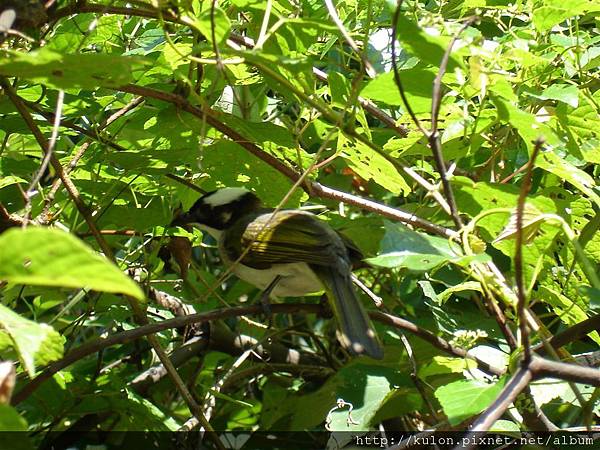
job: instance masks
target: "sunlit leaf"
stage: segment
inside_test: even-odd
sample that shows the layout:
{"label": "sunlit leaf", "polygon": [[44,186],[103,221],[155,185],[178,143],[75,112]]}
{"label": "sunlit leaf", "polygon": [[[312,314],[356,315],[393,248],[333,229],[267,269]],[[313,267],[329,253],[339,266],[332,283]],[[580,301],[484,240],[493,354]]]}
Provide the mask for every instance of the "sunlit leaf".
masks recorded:
{"label": "sunlit leaf", "polygon": [[36,365],[44,364],[60,358],[63,353],[64,338],[50,326],[46,324],[39,324],[35,322],[24,318],[3,305],[0,305],[0,332],[5,333],[9,337],[18,356],[29,376],[33,378],[36,372]]}
{"label": "sunlit leaf", "polygon": [[31,227],[24,229],[11,229],[0,235],[0,280],[29,285],[41,285],[71,288],[85,288],[128,295],[143,301],[145,297],[138,285],[110,262],[96,253],[71,234],[51,228]]}

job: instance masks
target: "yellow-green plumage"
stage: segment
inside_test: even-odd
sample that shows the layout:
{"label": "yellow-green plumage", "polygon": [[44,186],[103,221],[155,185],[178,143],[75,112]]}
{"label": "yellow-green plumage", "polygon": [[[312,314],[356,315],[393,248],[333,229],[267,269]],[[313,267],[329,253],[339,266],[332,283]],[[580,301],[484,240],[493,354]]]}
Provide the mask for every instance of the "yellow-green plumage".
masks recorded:
{"label": "yellow-green plumage", "polygon": [[[351,263],[345,242],[333,229],[310,213],[293,210],[283,210],[275,213],[259,211],[241,218],[228,230],[224,233],[222,249],[229,261],[236,261],[247,247],[248,249],[240,261],[244,265],[252,268],[265,270],[282,265],[304,263],[312,270],[319,282],[310,281],[304,286],[296,287],[295,280],[287,279],[285,273],[273,292],[275,296],[297,296],[325,290],[328,299],[338,326],[338,338],[343,346],[354,354],[367,354],[375,358],[382,358],[383,351],[368,317],[353,287],[351,277]],[[256,279],[252,273],[247,277]],[[255,284],[252,279],[245,280]]]}
{"label": "yellow-green plumage", "polygon": [[297,210],[282,210],[277,212],[262,207],[259,199],[253,193],[241,188],[225,188],[207,194],[200,198],[189,211],[176,219],[176,223],[193,223],[211,234],[218,242],[219,252],[224,263],[240,278],[277,297],[296,297],[325,290],[338,326],[338,338],[343,347],[353,354],[366,354],[375,358],[383,358],[382,347],[354,289],[351,278],[352,263],[361,253],[348,239],[342,237],[328,225],[310,213]]}

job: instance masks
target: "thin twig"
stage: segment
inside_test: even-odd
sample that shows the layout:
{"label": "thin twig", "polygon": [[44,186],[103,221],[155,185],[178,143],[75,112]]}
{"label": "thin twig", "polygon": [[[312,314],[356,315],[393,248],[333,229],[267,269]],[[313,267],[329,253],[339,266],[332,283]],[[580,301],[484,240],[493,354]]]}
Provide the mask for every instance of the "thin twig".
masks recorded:
{"label": "thin twig", "polygon": [[448,177],[442,152],[441,143],[438,128],[438,124],[440,109],[442,98],[442,79],[446,71],[449,59],[452,49],[460,34],[477,19],[474,17],[467,20],[458,32],[453,37],[445,51],[437,74],[434,81],[433,86],[431,110],[431,129],[429,133],[425,135],[428,139],[430,147],[432,151],[437,170],[440,176],[444,190],[445,195],[451,211],[451,216],[455,224],[458,228],[462,228],[463,224],[459,214],[452,188]]}
{"label": "thin twig", "polygon": [[421,124],[411,107],[406,96],[400,77],[397,61],[398,58],[397,53],[397,46],[396,42],[397,38],[397,24],[400,16],[403,0],[398,0],[393,16],[392,21],[391,50],[391,61],[395,83],[399,92],[405,108],[412,120],[423,135],[428,137],[428,133]]}
{"label": "thin twig", "polygon": [[[275,157],[265,152],[254,143],[245,138],[220,120],[220,113],[207,108],[202,109],[190,104],[186,99],[176,94],[161,91],[146,87],[131,85],[126,85],[118,88],[119,90],[165,101],[178,106],[184,110],[202,119],[205,118],[208,124],[231,139],[239,145],[280,172],[295,183],[302,175]],[[336,200],[359,207],[431,232],[442,236],[454,238],[458,236],[456,232],[425,220],[406,212],[343,192],[339,191],[306,179],[302,186],[309,195]]]}
{"label": "thin twig", "polygon": [[43,149],[45,153],[42,162],[38,171],[32,180],[31,183],[26,192],[26,215],[28,218],[31,208],[31,200],[34,194],[34,192],[38,184],[48,167],[57,141],[58,134],[62,113],[64,98],[64,90],[58,90],[56,109],[50,140],[49,140],[47,149]]}
{"label": "thin twig", "polygon": [[360,51],[359,47],[346,29],[338,14],[334,4],[333,4],[332,0],[324,0],[324,2],[331,18],[337,27],[348,44],[352,49],[359,57],[365,69],[365,71],[370,78],[374,78],[376,76],[376,72],[373,66],[370,61],[366,58],[365,53]]}
{"label": "thin twig", "polygon": [[518,301],[517,304],[517,314],[519,321],[520,338],[523,349],[523,364],[528,366],[532,356],[529,338],[529,329],[527,324],[526,311],[527,307],[526,289],[524,285],[523,272],[523,257],[522,253],[523,241],[523,216],[526,198],[530,191],[532,179],[532,174],[536,159],[543,145],[544,141],[542,138],[538,138],[535,143],[523,181],[519,195],[517,204],[516,215],[515,255],[514,259]]}
{"label": "thin twig", "polygon": [[[54,154],[50,154],[50,163],[56,172],[61,179],[78,211],[82,215],[99,246],[108,259],[114,260],[114,256],[112,250],[100,233],[87,206],[81,198],[77,189],[63,169],[62,166]],[[43,151],[48,148],[48,141],[35,123],[32,117],[21,98],[16,93],[12,86],[8,83],[4,77],[0,77],[0,84],[13,103],[33,134]]]}

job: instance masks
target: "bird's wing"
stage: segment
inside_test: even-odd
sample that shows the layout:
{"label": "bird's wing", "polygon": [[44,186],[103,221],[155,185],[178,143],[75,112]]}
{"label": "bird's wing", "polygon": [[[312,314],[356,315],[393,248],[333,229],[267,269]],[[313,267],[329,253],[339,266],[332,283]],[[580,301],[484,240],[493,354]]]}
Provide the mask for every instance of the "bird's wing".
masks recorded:
{"label": "bird's wing", "polygon": [[263,213],[239,222],[230,230],[226,233],[224,247],[231,259],[235,260],[248,248],[241,261],[245,264],[257,268],[267,268],[272,264],[278,264],[300,262],[326,266],[334,264],[341,259],[348,262],[348,253],[343,241],[333,229],[310,213],[283,210],[276,213]]}

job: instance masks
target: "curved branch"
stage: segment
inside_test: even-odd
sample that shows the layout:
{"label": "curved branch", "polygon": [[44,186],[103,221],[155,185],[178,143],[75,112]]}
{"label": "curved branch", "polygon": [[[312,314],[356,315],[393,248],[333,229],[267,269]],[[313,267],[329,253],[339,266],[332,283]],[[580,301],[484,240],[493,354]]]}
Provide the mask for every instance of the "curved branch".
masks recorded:
{"label": "curved branch", "polygon": [[[246,150],[278,171],[294,182],[298,181],[301,175],[296,171],[262,149],[225,124],[220,119],[220,113],[210,109],[202,109],[189,103],[186,98],[173,93],[169,93],[146,87],[131,85],[126,85],[118,88],[120,91],[164,101],[175,105],[187,112],[201,119],[205,119],[208,124],[231,139]],[[309,195],[341,201],[395,220],[400,221],[441,236],[452,238],[457,237],[459,233],[425,220],[407,212],[378,203],[374,201],[336,190],[318,183],[305,180],[303,187]]]}
{"label": "curved branch", "polygon": [[[161,11],[139,8],[118,7],[105,5],[95,4],[76,3],[56,10],[50,18],[55,21],[73,14],[80,13],[94,13],[123,15],[150,18],[159,20],[161,17],[164,21],[183,25],[190,25],[169,11]],[[387,127],[394,130],[402,137],[406,137],[409,131],[406,127],[396,124],[394,119],[369,100],[359,97],[358,100],[362,107],[370,114],[377,119]],[[228,44],[233,47],[237,44],[250,48],[254,48],[255,42],[251,38],[234,33],[231,33]],[[328,78],[326,73],[313,66],[313,73],[322,82],[328,83]]]}
{"label": "curved branch", "polygon": [[[261,314],[263,310],[262,305],[249,305],[220,309],[208,312],[188,315],[149,324],[133,329],[113,334],[105,338],[100,338],[77,347],[60,360],[53,362],[40,374],[21,389],[13,398],[13,404],[18,404],[27,398],[46,380],[59,371],[85,357],[111,346],[128,342],[169,329],[180,328],[193,324],[233,317]],[[469,354],[466,350],[452,345],[428,331],[419,327],[411,322],[391,315],[371,310],[368,315],[374,320],[410,332],[430,343],[435,347],[453,356],[473,359],[481,369],[495,375],[501,375],[505,372],[488,364]],[[323,312],[322,306],[314,304],[292,303],[288,304],[272,304],[271,309],[274,314],[287,314],[301,312],[319,314]]]}

